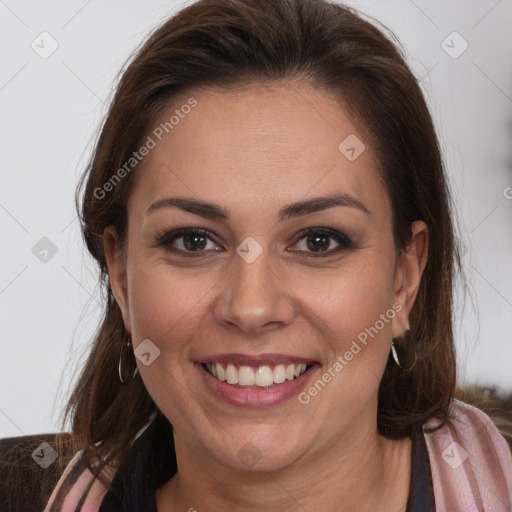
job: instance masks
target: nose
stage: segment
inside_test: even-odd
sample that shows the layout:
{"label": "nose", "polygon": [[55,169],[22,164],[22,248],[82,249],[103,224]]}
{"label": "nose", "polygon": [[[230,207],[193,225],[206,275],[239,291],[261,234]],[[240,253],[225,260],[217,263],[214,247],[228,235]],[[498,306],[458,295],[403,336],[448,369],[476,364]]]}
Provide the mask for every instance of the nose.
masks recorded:
{"label": "nose", "polygon": [[245,333],[262,333],[291,324],[295,318],[296,312],[294,305],[294,294],[285,283],[277,270],[272,267],[271,258],[264,251],[254,262],[248,263],[236,253],[233,257],[233,261],[229,271],[219,284],[219,292],[214,303],[214,319],[221,325],[232,329],[235,328]]}

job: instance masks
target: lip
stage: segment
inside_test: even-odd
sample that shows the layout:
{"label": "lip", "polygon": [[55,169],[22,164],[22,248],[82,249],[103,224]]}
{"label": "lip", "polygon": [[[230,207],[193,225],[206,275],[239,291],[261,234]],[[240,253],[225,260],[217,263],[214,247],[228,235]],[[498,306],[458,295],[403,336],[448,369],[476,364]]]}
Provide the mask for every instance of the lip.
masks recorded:
{"label": "lip", "polygon": [[[253,408],[275,406],[289,399],[298,395],[302,389],[306,388],[308,382],[320,367],[318,363],[308,360],[288,357],[285,359],[281,359],[279,362],[273,359],[271,364],[281,364],[284,362],[288,362],[296,364],[306,363],[310,363],[311,367],[303,374],[299,377],[267,389],[250,389],[238,388],[219,380],[208,373],[204,366],[203,361],[194,363],[205,382],[208,388],[219,398],[235,406]],[[250,366],[255,366],[267,364],[260,361],[269,361],[260,357],[247,359],[245,355],[241,360],[244,364],[251,362]],[[220,360],[215,355],[215,359],[205,360],[204,363],[209,362],[227,362],[226,359]],[[233,358],[228,360],[233,362]]]}
{"label": "lip", "polygon": [[264,366],[264,365],[273,366],[280,364],[314,364],[316,362],[310,358],[308,359],[282,354],[265,353],[257,356],[237,353],[226,353],[209,356],[196,360],[197,363],[232,363],[238,365],[244,365],[253,367]]}

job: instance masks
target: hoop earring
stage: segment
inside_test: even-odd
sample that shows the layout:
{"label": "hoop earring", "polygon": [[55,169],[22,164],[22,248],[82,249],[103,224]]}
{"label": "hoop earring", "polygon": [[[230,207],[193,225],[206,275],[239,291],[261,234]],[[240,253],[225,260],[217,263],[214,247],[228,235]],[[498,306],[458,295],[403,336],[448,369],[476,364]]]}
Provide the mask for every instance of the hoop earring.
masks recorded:
{"label": "hoop earring", "polygon": [[[132,382],[138,370],[137,365],[134,358],[132,348],[131,338],[129,335],[128,338],[121,341],[118,362],[118,375],[119,379],[122,384],[126,384]],[[129,356],[133,356],[133,369],[131,377],[127,380],[124,379],[123,374],[123,349],[128,348]],[[126,354],[125,357],[126,360]]]}
{"label": "hoop earring", "polygon": [[417,357],[411,330],[407,329],[403,335],[392,340],[391,350],[394,359],[399,368],[406,372],[410,371],[415,365]]}

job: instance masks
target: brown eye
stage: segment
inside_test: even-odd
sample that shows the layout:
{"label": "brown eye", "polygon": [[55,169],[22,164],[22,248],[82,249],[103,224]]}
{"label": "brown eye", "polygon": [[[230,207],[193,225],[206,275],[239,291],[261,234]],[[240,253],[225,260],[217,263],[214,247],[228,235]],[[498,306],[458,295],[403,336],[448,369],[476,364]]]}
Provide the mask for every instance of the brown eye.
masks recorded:
{"label": "brown eye", "polygon": [[307,247],[312,251],[318,252],[328,250],[331,243],[330,237],[326,235],[312,235],[307,237]]}
{"label": "brown eye", "polygon": [[196,251],[197,250],[202,250],[206,247],[208,239],[201,235],[186,235],[182,237],[183,239],[183,245],[186,250]]}
{"label": "brown eye", "polygon": [[217,251],[222,250],[212,239],[209,231],[197,228],[182,228],[177,230],[165,232],[157,236],[155,245],[163,248],[169,251],[177,253],[190,253],[194,252],[199,254],[212,251]]}
{"label": "brown eye", "polygon": [[326,256],[337,253],[345,249],[355,248],[353,242],[345,235],[335,230],[326,228],[310,228],[302,233],[295,245],[293,251],[308,253],[311,255],[317,255]]}

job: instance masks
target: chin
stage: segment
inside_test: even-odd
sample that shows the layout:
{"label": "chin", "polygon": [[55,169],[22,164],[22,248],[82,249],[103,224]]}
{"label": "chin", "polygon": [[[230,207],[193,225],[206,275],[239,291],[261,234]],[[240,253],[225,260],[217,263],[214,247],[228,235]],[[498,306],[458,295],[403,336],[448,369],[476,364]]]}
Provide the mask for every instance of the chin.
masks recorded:
{"label": "chin", "polygon": [[[304,455],[307,450],[307,442],[303,437],[296,434],[288,436],[285,440],[280,436],[273,439],[266,426],[263,433],[255,434],[255,428],[250,428],[250,435],[239,435],[227,439],[224,432],[221,440],[213,446],[206,447],[212,456],[225,466],[233,470],[257,472],[280,471],[292,465]],[[280,430],[276,426],[272,426],[274,430]],[[293,439],[298,439],[298,442],[293,442]]]}

